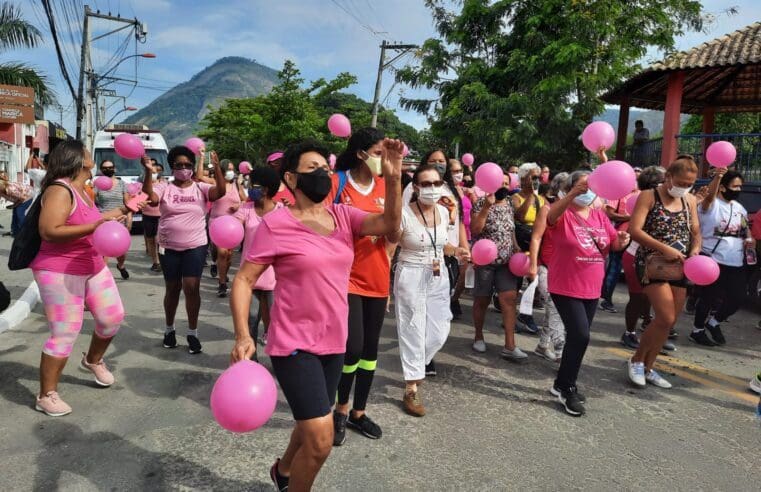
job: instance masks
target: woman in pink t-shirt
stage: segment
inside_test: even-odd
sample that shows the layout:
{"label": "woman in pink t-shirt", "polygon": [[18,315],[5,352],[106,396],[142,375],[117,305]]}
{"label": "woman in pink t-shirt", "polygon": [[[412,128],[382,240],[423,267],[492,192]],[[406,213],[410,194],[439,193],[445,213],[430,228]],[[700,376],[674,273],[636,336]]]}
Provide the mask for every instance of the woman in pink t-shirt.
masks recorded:
{"label": "woman in pink t-shirt", "polygon": [[151,159],[145,155],[141,161],[146,170],[142,191],[148,195],[150,205],[159,206],[160,214],[158,230],[159,259],[165,282],[164,308],[166,324],[163,346],[169,349],[177,347],[174,322],[181,291],[185,294],[188,325],[187,340],[190,354],[199,354],[202,350],[197,331],[198,314],[200,309],[200,281],[207,250],[207,238],[205,225],[206,207],[209,202],[213,202],[225,194],[225,182],[216,153],[211,153],[216,182],[215,186],[193,181],[196,155],[184,145],[171,148],[167,158],[175,180],[167,183],[153,183]]}
{"label": "woman in pink t-shirt", "polygon": [[556,379],[550,391],[559,399],[568,414],[578,417],[584,413],[584,396],[577,391],[576,382],[583,358],[589,342],[591,325],[596,311],[605,271],[605,258],[610,250],[621,251],[629,241],[629,234],[624,231],[616,231],[603,210],[590,207],[597,197],[587,186],[588,171],[580,170],[572,173],[562,189],[565,195],[553,204],[547,216],[547,222],[553,249],[548,268],[548,290],[566,328],[566,341]]}
{"label": "woman in pink t-shirt", "polygon": [[[265,215],[279,208],[283,207],[283,203],[276,203],[273,198],[281,183],[280,177],[274,169],[266,167],[260,167],[250,171],[250,184],[247,195],[250,200],[243,204],[234,215],[244,226],[245,232],[240,267],[245,263],[246,254],[251,248],[254,236]],[[256,318],[249,321],[249,329],[252,339],[260,341],[262,345],[266,345],[266,339],[270,318],[270,307],[273,301],[273,292],[276,284],[276,280],[273,268],[271,267],[264,271],[257,281],[253,288],[253,295],[257,298],[259,305]],[[264,328],[261,339],[258,335],[258,327],[260,319]],[[253,358],[256,360],[256,353]]]}
{"label": "woman in pink t-shirt", "polygon": [[50,155],[48,171],[41,187],[41,205],[38,228],[41,240],[39,251],[30,265],[39,288],[51,334],[44,346],[40,364],[40,389],[35,408],[51,416],[62,416],[71,412],[71,407],[59,398],[57,391],[58,381],[82,327],[85,304],[95,319],[95,329],[87,353],[82,354],[81,367],[92,372],[97,385],[107,387],[114,383],[114,377],[103,361],[103,357],[112,339],[117,332],[124,317],[124,311],[118,290],[109,269],[94,248],[92,234],[99,225],[108,219],[123,218],[128,211],[125,205],[101,213],[84,191],[85,182],[90,178],[94,164],[90,155],[81,142],[70,140],[58,144]]}
{"label": "woman in pink t-shirt", "polygon": [[281,177],[294,194],[295,204],[267,214],[257,230],[250,248],[245,253],[246,260],[233,281],[231,303],[236,339],[231,356],[233,363],[251,357],[255,351],[255,345],[248,328],[248,316],[252,294],[251,287],[270,266],[274,268],[277,280],[266,351],[270,357],[275,374],[296,420],[296,425],[286,452],[271,468],[270,475],[279,491],[289,486],[294,490],[308,490],[333,446],[333,421],[331,413],[342,368],[348,332],[348,298],[349,276],[354,257],[354,238],[361,236],[391,236],[398,240],[401,217],[401,192],[400,187],[403,143],[397,140],[384,139],[382,165],[386,190],[384,212],[369,213],[341,204],[324,205],[323,201],[331,191],[332,183],[328,170],[328,151],[315,143],[303,142],[292,146],[285,152]]}

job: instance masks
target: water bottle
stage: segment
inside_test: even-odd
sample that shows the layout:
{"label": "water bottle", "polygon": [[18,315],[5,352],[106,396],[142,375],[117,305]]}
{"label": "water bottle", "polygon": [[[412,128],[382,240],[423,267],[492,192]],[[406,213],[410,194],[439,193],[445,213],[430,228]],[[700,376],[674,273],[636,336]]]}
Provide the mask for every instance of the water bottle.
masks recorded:
{"label": "water bottle", "polygon": [[749,243],[746,243],[745,252],[746,265],[757,265],[757,256],[755,248]]}
{"label": "water bottle", "polygon": [[465,288],[470,289],[474,288],[475,282],[475,272],[472,264],[469,263],[465,274],[465,278],[464,285],[465,283]]}

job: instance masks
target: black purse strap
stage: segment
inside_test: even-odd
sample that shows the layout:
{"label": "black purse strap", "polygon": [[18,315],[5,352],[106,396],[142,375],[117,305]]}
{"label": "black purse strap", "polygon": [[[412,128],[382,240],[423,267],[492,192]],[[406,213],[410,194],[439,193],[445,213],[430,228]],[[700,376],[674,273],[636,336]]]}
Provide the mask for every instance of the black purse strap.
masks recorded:
{"label": "black purse strap", "polygon": [[727,224],[724,229],[720,234],[722,235],[718,236],[717,237],[717,241],[710,254],[712,257],[718,246],[719,244],[722,239],[722,238],[726,233],[731,223],[732,217],[732,212],[733,206],[732,202],[730,202],[730,206],[729,217],[727,221]]}

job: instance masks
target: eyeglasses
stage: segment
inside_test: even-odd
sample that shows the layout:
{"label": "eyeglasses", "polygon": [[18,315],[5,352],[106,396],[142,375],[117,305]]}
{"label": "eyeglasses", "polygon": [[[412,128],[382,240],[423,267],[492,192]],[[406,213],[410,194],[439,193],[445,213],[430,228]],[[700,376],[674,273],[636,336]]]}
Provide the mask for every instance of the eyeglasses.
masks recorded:
{"label": "eyeglasses", "polygon": [[194,164],[190,162],[185,163],[181,162],[177,162],[173,164],[173,167],[177,169],[192,169],[194,168]]}
{"label": "eyeglasses", "polygon": [[437,180],[439,181],[432,181],[434,182],[429,181],[425,181],[418,183],[418,186],[422,188],[436,187],[440,187],[444,185],[442,180]]}

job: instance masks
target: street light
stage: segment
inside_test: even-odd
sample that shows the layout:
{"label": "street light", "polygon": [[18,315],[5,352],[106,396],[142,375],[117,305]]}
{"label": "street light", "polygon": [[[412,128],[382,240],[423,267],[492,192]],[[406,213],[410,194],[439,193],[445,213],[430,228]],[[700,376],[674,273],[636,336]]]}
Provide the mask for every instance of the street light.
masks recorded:
{"label": "street light", "polygon": [[110,69],[102,75],[97,75],[93,72],[93,77],[94,81],[93,85],[97,85],[98,82],[103,79],[116,70],[120,64],[127,60],[134,58],[144,58],[153,59],[157,56],[153,53],[147,52],[149,53],[143,53],[131,55],[125,57],[120,60]]}
{"label": "street light", "polygon": [[113,115],[103,127],[103,128],[108,127],[109,124],[120,114],[127,111],[135,111],[139,109],[136,107],[130,106],[126,106],[128,107],[123,108]]}

